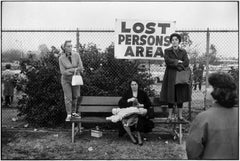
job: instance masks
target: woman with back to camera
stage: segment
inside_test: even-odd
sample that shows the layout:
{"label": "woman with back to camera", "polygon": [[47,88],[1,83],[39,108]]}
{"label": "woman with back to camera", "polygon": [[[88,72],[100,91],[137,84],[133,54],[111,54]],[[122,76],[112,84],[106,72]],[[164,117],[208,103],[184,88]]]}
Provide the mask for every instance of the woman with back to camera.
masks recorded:
{"label": "woman with back to camera", "polygon": [[235,106],[237,102],[237,88],[235,83],[233,79],[229,74],[221,72],[210,74],[208,79],[209,83],[212,87],[211,97],[207,92],[208,99],[216,101],[211,105],[213,106],[206,111],[199,113],[192,123],[190,129],[189,134],[186,141],[186,148],[188,159],[219,159],[217,160],[226,159],[228,160],[233,159],[239,159],[239,142],[238,107]]}
{"label": "woman with back to camera", "polygon": [[[119,127],[119,137],[123,136],[126,131],[132,142],[135,144],[143,145],[143,141],[142,139],[141,132],[148,133],[146,132],[151,132],[153,127],[154,127],[154,123],[149,119],[149,116],[153,113],[148,109],[151,108],[151,103],[149,98],[147,95],[147,93],[140,89],[140,85],[138,81],[134,79],[129,82],[129,87],[128,89],[119,101],[119,107],[121,108],[125,108],[129,107],[134,106],[135,102],[138,102],[140,107],[147,109],[147,114],[143,116],[141,115],[130,115],[129,117],[125,118],[120,122],[118,123]],[[137,135],[137,141],[136,139],[131,132],[136,131]]]}
{"label": "woman with back to camera", "polygon": [[174,33],[170,35],[170,41],[172,45],[172,47],[165,49],[165,53],[164,57],[166,65],[166,69],[164,75],[162,87],[160,94],[160,101],[168,104],[169,110],[168,122],[172,120],[172,116],[173,108],[174,104],[177,104],[178,109],[179,113],[178,118],[179,120],[183,120],[182,112],[183,102],[186,102],[191,100],[191,89],[189,84],[179,84],[175,85],[175,83],[177,71],[181,71],[184,70],[189,67],[189,61],[186,50],[179,47],[179,45],[181,41],[181,37],[178,33]]}
{"label": "woman with back to camera", "polygon": [[63,52],[59,58],[59,62],[60,70],[62,75],[61,78],[61,82],[64,94],[65,108],[66,108],[67,116],[66,121],[70,121],[71,117],[80,117],[76,112],[78,99],[80,96],[80,86],[72,86],[72,78],[74,74],[74,72],[78,72],[82,73],[84,69],[83,68],[82,60],[81,60],[80,56],[77,52],[73,52],[72,49],[72,45],[70,39],[69,41],[65,41],[63,45],[61,47],[63,51]]}

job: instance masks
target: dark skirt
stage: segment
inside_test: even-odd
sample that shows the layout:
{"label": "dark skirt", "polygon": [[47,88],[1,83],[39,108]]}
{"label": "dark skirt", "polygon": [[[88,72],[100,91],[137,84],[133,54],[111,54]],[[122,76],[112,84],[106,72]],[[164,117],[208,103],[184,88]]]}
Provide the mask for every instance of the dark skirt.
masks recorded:
{"label": "dark skirt", "polygon": [[[138,116],[138,121],[136,125],[130,126],[131,131],[137,131],[145,133],[151,132],[154,127],[154,124],[152,120],[150,120],[143,116]],[[121,121],[120,121],[118,122],[117,122],[119,133],[119,137],[123,136],[126,132]]]}

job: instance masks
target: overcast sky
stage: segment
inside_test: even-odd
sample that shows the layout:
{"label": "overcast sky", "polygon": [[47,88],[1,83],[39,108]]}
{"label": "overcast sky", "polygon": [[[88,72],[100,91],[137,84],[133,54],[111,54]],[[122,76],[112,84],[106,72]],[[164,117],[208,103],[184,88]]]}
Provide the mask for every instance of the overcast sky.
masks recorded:
{"label": "overcast sky", "polygon": [[[100,29],[107,29],[114,30],[115,23],[115,19],[131,19],[165,21],[176,21],[176,29],[181,30],[181,29],[186,30],[207,29],[208,27],[211,29],[238,29],[238,4],[236,0],[235,2],[2,2],[2,29],[28,29],[32,30],[39,29],[51,29],[55,30],[62,29],[71,29],[75,30],[76,28],[89,30]],[[47,44],[49,47],[53,45],[59,47],[62,42],[71,39],[75,45],[76,36],[75,33],[4,33],[3,31],[2,38],[2,50],[17,48],[25,51],[32,50],[36,50],[40,44]],[[229,33],[211,34],[211,38],[210,43],[216,45],[219,55],[230,56],[238,56],[238,34],[236,33]],[[95,43],[99,47],[103,49],[114,41],[114,33],[107,33],[100,36],[100,32],[93,35],[89,35],[86,33],[81,33],[81,43]],[[199,46],[201,52],[205,52],[206,43],[205,34],[203,33],[192,33],[191,38],[195,44]]]}
{"label": "overcast sky", "polygon": [[2,25],[3,29],[74,29],[78,28],[87,29],[114,29],[114,23],[116,18],[152,20],[167,20],[176,21],[176,29],[193,29],[206,28],[208,27],[216,29],[238,29],[238,6],[237,2],[2,2]]}

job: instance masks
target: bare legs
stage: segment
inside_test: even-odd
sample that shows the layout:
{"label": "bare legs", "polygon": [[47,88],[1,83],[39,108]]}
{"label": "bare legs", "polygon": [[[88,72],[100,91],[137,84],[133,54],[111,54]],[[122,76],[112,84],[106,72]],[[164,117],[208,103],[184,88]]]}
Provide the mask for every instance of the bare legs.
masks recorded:
{"label": "bare legs", "polygon": [[143,145],[143,143],[141,135],[139,131],[135,132],[137,133],[137,140],[139,141],[136,141],[136,140],[132,133],[130,129],[131,128],[127,126],[123,126],[128,135],[133,143],[136,144],[138,143],[139,145]]}
{"label": "bare legs", "polygon": [[133,136],[132,134],[129,126],[123,126],[125,130],[134,144],[137,144],[137,142]]}
{"label": "bare legs", "polygon": [[[183,119],[182,114],[183,109],[182,111],[183,103],[179,103],[177,104],[178,112],[178,117],[179,119]],[[168,105],[169,109],[168,121],[171,120],[173,111],[174,105],[169,103]]]}

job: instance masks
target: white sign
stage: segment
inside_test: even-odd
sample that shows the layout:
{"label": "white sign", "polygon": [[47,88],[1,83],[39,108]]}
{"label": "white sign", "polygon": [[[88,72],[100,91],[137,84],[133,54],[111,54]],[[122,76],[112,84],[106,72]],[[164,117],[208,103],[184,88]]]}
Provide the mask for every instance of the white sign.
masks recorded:
{"label": "white sign", "polygon": [[170,35],[175,32],[175,21],[160,21],[134,20],[130,20],[116,19],[115,26],[115,58],[120,59],[146,59],[159,60],[163,60],[163,53],[164,49],[170,47]]}

